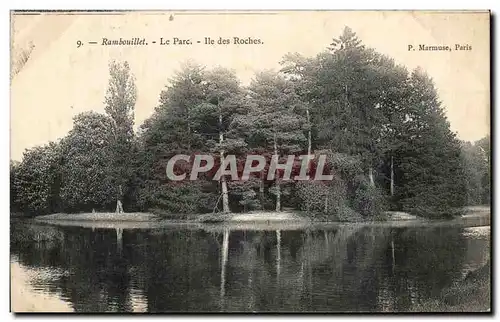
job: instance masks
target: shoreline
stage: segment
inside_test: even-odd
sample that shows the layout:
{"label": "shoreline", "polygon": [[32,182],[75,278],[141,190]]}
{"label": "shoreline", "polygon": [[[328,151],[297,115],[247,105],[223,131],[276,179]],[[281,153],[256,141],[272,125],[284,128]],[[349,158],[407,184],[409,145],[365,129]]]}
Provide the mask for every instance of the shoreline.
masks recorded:
{"label": "shoreline", "polygon": [[[197,223],[250,222],[311,222],[316,223],[320,222],[351,223],[382,222],[391,221],[437,221],[445,219],[428,219],[400,211],[385,211],[381,219],[377,219],[362,221],[316,221],[309,218],[300,211],[253,211],[245,213],[214,213],[190,215],[182,214],[171,214],[168,219],[152,213],[136,212],[125,213],[105,212],[84,213],[74,214],[59,213],[39,216],[32,218],[36,221],[79,221],[102,222],[164,222]],[[467,218],[484,217],[486,214],[491,215],[491,208],[487,206],[469,206],[464,208],[466,213],[458,218]],[[455,218],[445,220],[455,220]]]}
{"label": "shoreline", "polygon": [[150,213],[139,213],[141,212],[123,213],[99,212],[93,213],[87,213],[73,214],[59,213],[47,215],[37,216],[33,218],[34,220],[53,221],[60,221],[58,220],[67,221],[106,221],[111,222],[115,221],[124,222],[137,222],[154,221],[161,220],[161,217]]}
{"label": "shoreline", "polygon": [[[127,222],[164,221],[168,220],[172,221],[191,222],[238,222],[261,221],[315,221],[303,215],[301,211],[254,211],[243,213],[212,213],[191,215],[179,214],[172,214],[171,217],[179,217],[179,219],[166,219],[159,215],[151,213],[134,212],[128,213],[120,213],[102,212],[73,214],[59,213],[32,217],[36,220],[41,220],[88,221],[112,221]],[[376,220],[374,221],[397,220],[425,220],[425,218],[419,217],[405,212],[397,211],[384,211],[385,220]],[[365,221],[354,221],[357,222],[367,222]],[[339,223],[345,221],[335,221]]]}
{"label": "shoreline", "polygon": [[66,214],[62,213],[38,216],[31,218],[35,221],[42,222],[80,222],[103,223],[113,224],[122,223],[165,223],[198,224],[235,223],[255,224],[262,223],[266,224],[275,223],[298,223],[302,224],[313,223],[360,223],[375,222],[398,221],[424,221],[427,219],[401,212],[385,212],[382,219],[378,219],[358,221],[321,221],[315,220],[303,215],[300,211],[255,211],[244,213],[214,213],[191,215],[171,215],[171,218],[167,218],[151,213],[94,213]]}
{"label": "shoreline", "polygon": [[39,216],[31,219],[36,223],[59,226],[75,226],[85,228],[102,229],[198,229],[219,230],[223,229],[238,230],[291,230],[327,227],[349,226],[396,227],[445,226],[453,225],[470,227],[490,225],[490,210],[482,209],[483,211],[474,210],[474,213],[468,213],[463,216],[452,219],[436,219],[432,220],[418,217],[399,212],[389,212],[386,220],[371,220],[354,222],[340,221],[315,221],[305,217],[298,213],[286,211],[282,212],[265,212],[218,214],[199,215],[195,218],[185,219],[163,219],[159,216],[146,213],[120,213],[58,214]]}
{"label": "shoreline", "polygon": [[273,222],[328,223],[358,223],[377,222],[400,221],[451,221],[462,218],[491,217],[491,207],[483,206],[473,206],[471,207],[465,207],[465,214],[456,218],[448,219],[430,219],[413,215],[409,213],[400,211],[385,211],[382,216],[382,219],[377,219],[357,221],[317,221],[303,215],[303,211],[253,211],[245,213],[214,213],[190,215],[182,214],[173,214],[167,218],[151,213],[138,212],[122,213],[102,212],[71,214],[61,213],[38,216],[31,218],[36,221],[73,221],[106,222],[112,223],[121,222],[161,222],[184,223],[239,223],[260,222],[265,223]]}

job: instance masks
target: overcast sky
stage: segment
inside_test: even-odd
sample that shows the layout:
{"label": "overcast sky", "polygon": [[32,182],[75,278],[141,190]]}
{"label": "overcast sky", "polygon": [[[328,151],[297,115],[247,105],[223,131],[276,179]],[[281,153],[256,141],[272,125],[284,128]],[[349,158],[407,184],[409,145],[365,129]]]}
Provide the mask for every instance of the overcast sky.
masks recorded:
{"label": "overcast sky", "polygon": [[[248,84],[256,71],[272,68],[278,69],[281,58],[288,52],[297,52],[311,57],[326,48],[334,37],[338,37],[345,26],[351,27],[366,45],[392,57],[410,69],[421,66],[434,80],[452,128],[461,139],[474,141],[489,133],[489,74],[489,13],[418,13],[393,11],[365,12],[297,12],[245,14],[200,14],[174,13],[174,20],[170,20],[170,13],[136,13],[124,15],[17,15],[12,17],[13,53],[33,42],[35,47],[27,64],[11,81],[11,158],[19,161],[25,149],[63,137],[72,128],[72,117],[78,113],[91,110],[104,112],[104,97],[108,81],[108,63],[110,59],[127,60],[135,76],[138,93],[135,115],[136,127],[150,116],[158,101],[159,93],[182,62],[190,59],[210,67],[218,65],[234,69],[244,85]],[[197,44],[197,40],[203,41],[205,37],[217,38],[250,37],[262,39],[263,45],[230,45],[208,46]],[[408,45],[442,45],[469,44],[473,49],[468,51],[436,52],[408,51]],[[103,37],[111,39],[141,37],[151,45],[140,47],[100,46]],[[193,40],[193,45],[163,46],[150,44],[154,40],[159,41],[161,36],[165,39],[176,37]],[[85,44],[79,49],[76,44],[79,39]],[[88,41],[97,41],[100,45],[89,45]]]}

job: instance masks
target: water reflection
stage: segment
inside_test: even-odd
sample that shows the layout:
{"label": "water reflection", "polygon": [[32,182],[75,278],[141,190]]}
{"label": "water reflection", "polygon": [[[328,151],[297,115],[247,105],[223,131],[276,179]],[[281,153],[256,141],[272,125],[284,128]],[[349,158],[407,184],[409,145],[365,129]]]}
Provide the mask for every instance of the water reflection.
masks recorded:
{"label": "water reflection", "polygon": [[76,312],[102,312],[255,311],[325,311],[329,312],[406,311],[427,300],[439,297],[443,289],[449,287],[486,263],[489,258],[489,228],[432,227],[398,228],[383,226],[340,226],[327,229],[282,230],[231,230],[227,228],[203,229],[97,229],[73,227],[59,227],[22,222],[11,225],[11,260],[38,272],[38,276],[29,280],[33,289],[53,294],[70,303]]}

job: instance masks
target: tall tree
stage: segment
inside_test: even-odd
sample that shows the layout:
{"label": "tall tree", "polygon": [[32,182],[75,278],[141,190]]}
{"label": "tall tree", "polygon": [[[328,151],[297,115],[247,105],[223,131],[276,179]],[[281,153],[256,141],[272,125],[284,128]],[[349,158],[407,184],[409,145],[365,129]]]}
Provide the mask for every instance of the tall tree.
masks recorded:
{"label": "tall tree", "polygon": [[87,211],[98,210],[109,210],[112,206],[116,193],[114,182],[110,151],[114,148],[110,146],[110,140],[112,121],[110,117],[94,112],[85,112],[75,116],[73,128],[61,142],[61,148],[63,152],[64,166],[62,173],[63,179],[60,193],[66,211],[74,211],[83,210]]}
{"label": "tall tree", "polygon": [[[203,136],[207,139],[207,146],[212,147],[211,152],[218,152],[220,161],[224,160],[226,152],[230,152],[235,153],[246,145],[243,139],[237,136],[231,128],[232,123],[235,118],[248,113],[249,106],[249,102],[240,86],[239,81],[233,71],[223,68],[216,68],[204,74],[203,87],[204,98],[203,103],[197,105],[193,111],[193,120],[196,133]],[[225,175],[220,177],[223,211],[224,213],[230,212],[228,187]]]}
{"label": "tall tree", "polygon": [[379,167],[381,175],[379,177],[386,188],[388,182],[390,195],[394,196],[397,185],[395,181],[395,158],[397,158],[396,151],[403,143],[401,139],[406,112],[407,103],[407,99],[410,95],[407,86],[408,73],[405,67],[396,65],[394,60],[383,55],[377,55],[372,64],[372,71],[377,75],[378,91],[375,108],[381,113],[377,124],[380,128],[375,139],[375,147],[376,151],[374,165]]}
{"label": "tall tree", "polygon": [[281,71],[287,75],[294,85],[295,90],[302,103],[300,109],[299,107],[298,112],[302,111],[305,114],[307,123],[307,154],[311,156],[313,147],[313,137],[312,130],[313,124],[312,119],[315,115],[311,115],[314,111],[313,107],[317,102],[318,90],[316,81],[317,79],[318,68],[317,59],[307,58],[297,53],[287,53],[281,62],[282,67]]}
{"label": "tall tree", "polygon": [[[281,75],[271,71],[258,73],[250,86],[251,96],[256,106],[244,119],[238,122],[245,124],[249,131],[248,139],[259,144],[269,150],[278,158],[281,163],[286,162],[282,157],[289,154],[295,154],[303,151],[307,140],[304,133],[307,129],[306,124],[306,119],[296,112],[301,108],[301,101],[294,89],[292,83]],[[281,211],[281,180],[280,175],[276,175],[274,182],[274,186],[271,190],[276,198],[276,211]]]}
{"label": "tall tree", "polygon": [[204,84],[203,84],[205,72],[204,67],[193,62],[185,62],[179,71],[175,73],[174,77],[169,80],[169,85],[160,93],[160,103],[157,109],[159,113],[166,113],[171,122],[175,123],[175,131],[176,139],[179,145],[179,149],[190,152],[200,148],[204,145],[204,141],[192,128],[192,117],[193,109],[204,101]]}
{"label": "tall tree", "polygon": [[409,79],[409,87],[410,95],[406,111],[403,134],[401,139],[404,143],[398,150],[398,159],[399,179],[401,183],[397,196],[403,209],[429,216],[450,215],[453,209],[465,205],[465,189],[464,174],[460,156],[460,143],[451,131],[442,106],[432,81],[422,70],[418,69],[413,71]]}
{"label": "tall tree", "polygon": [[466,188],[466,201],[467,205],[473,205],[488,204],[490,200],[490,148],[489,136],[477,141],[473,144],[469,142],[462,142],[462,155]]}
{"label": "tall tree", "polygon": [[120,63],[113,60],[109,66],[110,78],[105,100],[105,111],[111,120],[111,145],[112,157],[111,161],[114,171],[114,185],[116,188],[116,199],[117,201],[116,212],[123,212],[122,202],[124,195],[129,192],[125,190],[131,174],[131,170],[130,161],[132,153],[132,145],[134,134],[133,128],[134,120],[134,112],[137,93],[135,83],[135,79],[131,72],[128,62]]}
{"label": "tall tree", "polygon": [[319,88],[318,111],[317,115],[318,135],[320,146],[337,152],[360,156],[372,185],[374,185],[374,167],[377,162],[378,154],[376,143],[380,136],[381,126],[383,122],[383,115],[379,108],[381,84],[376,64],[379,55],[373,50],[366,48],[351,29],[346,27],[339,39],[334,39],[329,52],[320,54],[317,59],[320,66],[317,75],[317,83]]}
{"label": "tall tree", "polygon": [[[139,174],[142,182],[139,203],[141,208],[145,209],[156,210],[160,208],[165,212],[175,212],[179,213],[212,211],[214,205],[217,198],[211,182],[190,181],[180,182],[172,182],[166,176],[166,165],[170,158],[177,154],[193,155],[198,152],[206,152],[206,146],[210,144],[213,149],[218,136],[218,131],[208,131],[199,106],[206,102],[206,91],[207,83],[205,77],[206,72],[202,66],[189,61],[174,75],[160,95],[159,105],[155,109],[153,115],[142,124],[139,132],[140,151]],[[184,169],[189,177],[191,165],[187,164]],[[184,198],[177,197],[182,189]],[[218,126],[211,121],[209,126]]]}

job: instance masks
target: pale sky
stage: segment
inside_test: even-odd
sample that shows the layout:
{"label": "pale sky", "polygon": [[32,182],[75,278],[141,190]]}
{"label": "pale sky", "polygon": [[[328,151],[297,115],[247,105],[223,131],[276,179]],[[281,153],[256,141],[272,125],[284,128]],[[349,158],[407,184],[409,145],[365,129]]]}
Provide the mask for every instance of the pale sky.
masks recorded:
{"label": "pale sky", "polygon": [[[286,52],[298,52],[306,56],[313,56],[325,49],[334,37],[338,37],[345,26],[352,27],[364,44],[390,56],[410,70],[420,65],[434,80],[453,130],[461,139],[474,141],[490,133],[490,72],[489,13],[377,11],[370,12],[314,11],[305,12],[292,11],[288,12],[257,12],[247,14],[204,12],[200,14],[181,12],[173,13],[174,19],[170,21],[171,12],[138,12],[126,14],[74,14],[12,15],[12,48],[14,53],[32,43],[36,45],[26,65],[11,81],[11,158],[19,161],[25,149],[63,137],[72,128],[72,116],[84,111],[104,112],[104,98],[108,81],[108,62],[112,59],[128,61],[135,76],[138,94],[135,115],[136,127],[151,115],[161,92],[168,80],[184,61],[193,60],[210,68],[217,65],[234,69],[244,85],[248,84],[256,71],[279,68],[279,62]],[[218,38],[249,37],[262,39],[263,45],[210,45],[196,44],[197,39],[203,42],[204,37]],[[408,44],[418,48],[418,44],[433,45],[470,45],[473,49],[466,51],[436,52],[408,51]],[[100,46],[103,38],[114,39],[146,38],[148,46],[127,47],[121,46]],[[179,38],[192,39],[193,45],[159,46],[160,37],[166,39]],[[79,39],[85,44],[79,49],[76,44]],[[97,41],[99,45],[90,45],[88,41]]]}

